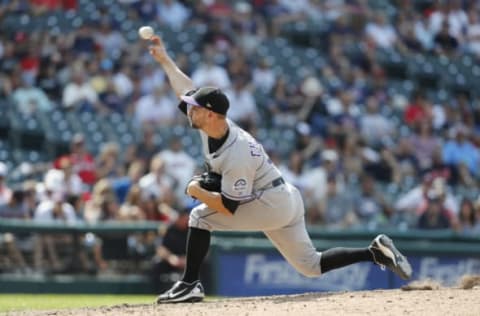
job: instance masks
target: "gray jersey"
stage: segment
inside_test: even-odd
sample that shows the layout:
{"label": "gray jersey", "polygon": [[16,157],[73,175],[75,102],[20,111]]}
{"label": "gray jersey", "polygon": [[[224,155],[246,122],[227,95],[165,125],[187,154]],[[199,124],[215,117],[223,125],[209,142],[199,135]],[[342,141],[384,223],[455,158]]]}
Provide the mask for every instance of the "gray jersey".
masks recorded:
{"label": "gray jersey", "polygon": [[227,216],[212,209],[203,203],[194,208],[190,215],[189,226],[210,231],[220,230],[247,231],[263,231],[289,263],[305,276],[317,276],[321,274],[320,265],[320,253],[316,251],[307,233],[304,220],[304,205],[299,191],[293,185],[279,181],[275,186],[272,182],[282,176],[280,172],[271,161],[261,145],[248,133],[228,119],[229,134],[223,145],[215,153],[209,153],[208,144],[208,136],[201,130],[202,147],[206,162],[210,166],[210,170],[222,174],[222,194],[232,200],[240,201],[239,205],[233,216]]}
{"label": "gray jersey", "polygon": [[200,131],[202,142],[202,148],[206,162],[209,166],[211,171],[218,173],[222,175],[222,194],[229,199],[237,201],[248,201],[254,199],[257,193],[271,184],[273,180],[281,177],[281,173],[271,161],[264,149],[249,133],[240,128],[230,120],[226,120],[229,126],[229,134],[223,145],[215,153],[209,153],[208,146],[208,137],[204,132]]}

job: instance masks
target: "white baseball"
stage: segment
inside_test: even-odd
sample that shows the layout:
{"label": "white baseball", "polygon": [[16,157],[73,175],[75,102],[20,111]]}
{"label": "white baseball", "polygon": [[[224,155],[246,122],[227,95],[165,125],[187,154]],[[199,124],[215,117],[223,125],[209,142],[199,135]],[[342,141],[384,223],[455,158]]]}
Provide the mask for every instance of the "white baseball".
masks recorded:
{"label": "white baseball", "polygon": [[153,28],[149,26],[143,26],[139,28],[138,32],[140,37],[143,39],[147,40],[151,38],[154,34]]}

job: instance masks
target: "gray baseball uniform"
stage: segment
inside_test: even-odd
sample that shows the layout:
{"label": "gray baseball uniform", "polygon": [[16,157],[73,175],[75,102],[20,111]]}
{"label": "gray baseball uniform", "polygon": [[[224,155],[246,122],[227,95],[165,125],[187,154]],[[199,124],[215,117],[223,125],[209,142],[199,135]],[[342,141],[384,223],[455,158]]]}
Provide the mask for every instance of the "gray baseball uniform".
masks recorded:
{"label": "gray baseball uniform", "polygon": [[233,216],[227,216],[209,208],[206,204],[202,204],[193,209],[190,217],[189,226],[210,231],[220,230],[249,231],[263,231],[289,263],[299,272],[310,277],[320,275],[320,253],[316,251],[306,230],[304,219],[304,207],[302,198],[298,190],[293,185],[284,182],[279,171],[271,161],[261,145],[248,133],[231,121],[227,119],[229,127],[229,134],[224,144],[215,152],[209,154],[208,143],[208,136],[200,130],[203,151],[205,159],[211,170],[222,175],[222,194],[229,199],[241,202]]}

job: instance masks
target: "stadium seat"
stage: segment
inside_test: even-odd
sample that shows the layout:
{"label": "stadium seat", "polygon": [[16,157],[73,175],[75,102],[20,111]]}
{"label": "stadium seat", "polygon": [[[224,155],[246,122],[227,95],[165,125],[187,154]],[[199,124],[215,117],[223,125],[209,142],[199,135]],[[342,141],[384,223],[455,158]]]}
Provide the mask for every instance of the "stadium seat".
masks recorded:
{"label": "stadium seat", "polygon": [[40,150],[43,148],[45,136],[39,120],[38,115],[34,114],[26,114],[19,112],[15,106],[11,106],[11,110],[9,114],[10,121],[11,125],[11,129],[10,138],[16,147],[27,149],[33,149]]}
{"label": "stadium seat", "polygon": [[401,55],[395,52],[390,52],[385,55],[383,60],[380,61],[384,68],[387,74],[390,78],[403,79],[408,79],[408,67],[405,58]]}
{"label": "stadium seat", "polygon": [[417,54],[415,57],[410,59],[409,70],[411,74],[419,86],[420,87],[426,89],[436,89],[440,80],[440,74],[437,70],[434,63],[430,59],[426,58],[423,54]]}

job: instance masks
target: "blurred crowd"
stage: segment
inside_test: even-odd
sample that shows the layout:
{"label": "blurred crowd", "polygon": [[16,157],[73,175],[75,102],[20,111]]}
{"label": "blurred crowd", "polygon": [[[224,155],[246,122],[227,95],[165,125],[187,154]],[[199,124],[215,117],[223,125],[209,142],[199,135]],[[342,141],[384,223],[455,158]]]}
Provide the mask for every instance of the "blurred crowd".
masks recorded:
{"label": "blurred crowd", "polygon": [[[180,33],[188,28],[205,30],[194,51],[201,56],[196,64],[186,52],[172,51],[179,66],[198,86],[215,85],[225,90],[231,101],[230,118],[255,135],[266,129],[293,130],[295,135],[292,151],[285,155],[276,150],[275,144],[265,147],[286,179],[300,188],[305,199],[307,223],[334,228],[452,229],[459,232],[480,236],[479,159],[480,95],[469,91],[456,91],[443,103],[438,103],[422,87],[416,87],[411,94],[390,94],[387,72],[377,58],[377,52],[397,52],[405,56],[420,54],[454,59],[465,55],[472,56],[474,64],[480,64],[480,4],[476,1],[379,1],[380,9],[372,5],[376,1],[358,0],[262,0],[240,1],[120,0],[116,3],[126,12],[125,20],[149,24]],[[155,142],[156,126],[173,127],[187,123],[176,107],[177,101],[162,71],[148,54],[148,43],[138,39],[131,42],[107,5],[112,1],[99,1],[94,16],[71,31],[59,34],[45,29],[7,33],[0,30],[0,96],[26,116],[58,109],[67,112],[92,112],[102,116],[118,113],[133,118],[142,140],[125,149],[115,142],[104,143],[94,156],[85,146],[85,135],[77,134],[72,137],[68,153],[34,167],[37,176],[20,183],[10,183],[8,166],[0,161],[0,217],[52,221],[96,223],[111,220],[149,220],[182,226],[182,215],[195,203],[184,194],[185,185],[192,175],[202,170],[198,158],[190,156],[181,140],[173,138],[162,147]],[[264,42],[284,35],[289,26],[299,24],[326,25],[323,42],[327,44],[317,53],[326,60],[321,69],[299,64],[307,70],[296,80],[268,58],[259,58],[255,50]],[[0,0],[0,19],[12,15],[41,17],[60,12],[75,14],[85,3],[80,0]],[[140,253],[148,252],[182,267],[181,251],[165,251],[161,236],[134,235],[129,237],[129,246]],[[45,254],[55,267],[60,265],[54,244],[71,242],[67,239],[44,237],[35,239],[35,268],[45,266]],[[97,236],[87,235],[83,240],[97,269],[107,266],[101,255],[102,242]],[[2,239],[17,267],[28,266],[15,245],[15,235],[4,235]],[[352,43],[361,48],[355,55],[348,53]],[[29,237],[19,236],[17,242]]]}

